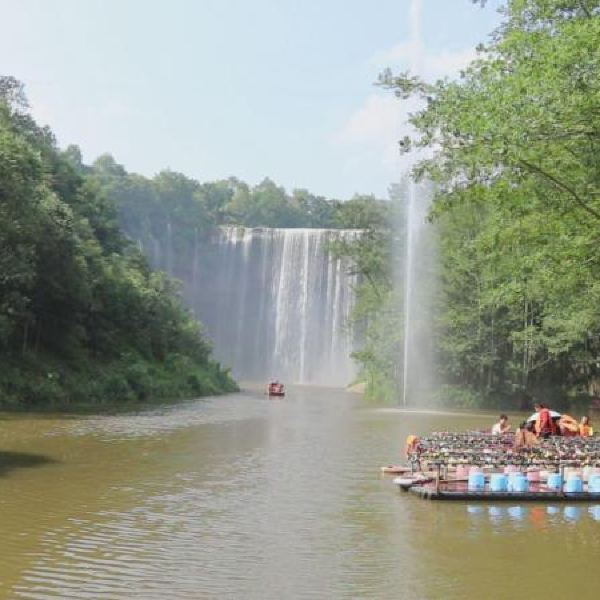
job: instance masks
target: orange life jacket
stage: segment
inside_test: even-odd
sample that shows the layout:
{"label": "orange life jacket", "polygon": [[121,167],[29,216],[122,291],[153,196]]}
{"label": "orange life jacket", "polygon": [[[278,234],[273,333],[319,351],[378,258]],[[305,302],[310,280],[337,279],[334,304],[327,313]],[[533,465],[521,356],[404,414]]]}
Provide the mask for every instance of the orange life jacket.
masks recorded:
{"label": "orange life jacket", "polygon": [[568,415],[562,415],[559,420],[559,426],[563,435],[568,436],[574,436],[578,434],[579,428],[577,421],[572,417]]}
{"label": "orange life jacket", "polygon": [[549,433],[552,435],[556,435],[556,426],[554,421],[551,417],[550,410],[546,408],[544,408],[539,411],[535,424],[535,430],[538,435],[541,435]]}
{"label": "orange life jacket", "polygon": [[580,436],[586,437],[590,437],[593,436],[593,429],[590,425],[586,425],[580,424],[579,427],[579,432]]}

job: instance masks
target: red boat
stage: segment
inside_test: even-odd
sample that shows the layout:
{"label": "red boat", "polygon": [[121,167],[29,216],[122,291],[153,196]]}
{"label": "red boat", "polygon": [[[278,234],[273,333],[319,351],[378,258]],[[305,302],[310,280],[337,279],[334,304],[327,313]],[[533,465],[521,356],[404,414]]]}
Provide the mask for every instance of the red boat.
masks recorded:
{"label": "red boat", "polygon": [[276,396],[281,397],[285,396],[284,385],[277,381],[269,382],[268,389],[268,396]]}

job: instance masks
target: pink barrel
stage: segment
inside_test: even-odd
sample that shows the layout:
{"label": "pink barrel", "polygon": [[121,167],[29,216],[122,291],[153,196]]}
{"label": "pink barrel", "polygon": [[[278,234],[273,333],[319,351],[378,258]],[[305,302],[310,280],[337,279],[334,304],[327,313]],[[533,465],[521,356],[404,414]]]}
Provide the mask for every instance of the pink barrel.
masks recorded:
{"label": "pink barrel", "polygon": [[527,471],[527,480],[530,482],[540,482],[541,480],[541,474],[539,470],[537,469],[531,469]]}
{"label": "pink barrel", "polygon": [[456,468],[456,475],[455,475],[457,479],[464,479],[468,477],[469,473],[469,465],[462,464],[458,464]]}

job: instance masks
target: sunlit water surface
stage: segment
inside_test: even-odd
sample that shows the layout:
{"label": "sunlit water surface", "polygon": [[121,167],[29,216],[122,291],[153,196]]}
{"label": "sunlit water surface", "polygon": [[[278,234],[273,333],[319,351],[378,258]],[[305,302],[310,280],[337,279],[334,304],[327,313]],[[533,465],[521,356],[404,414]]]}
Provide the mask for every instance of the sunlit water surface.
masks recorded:
{"label": "sunlit water surface", "polygon": [[0,421],[0,598],[55,598],[245,598],[268,599],[297,598],[597,598],[600,593],[600,506],[478,505],[427,502],[399,492],[379,471],[379,466],[397,460],[406,435],[437,429],[459,429],[489,425],[489,416],[401,412],[370,407],[360,396],[327,389],[295,388],[283,400],[271,400],[252,390],[221,398],[199,400],[132,415],[81,417],[2,415]]}

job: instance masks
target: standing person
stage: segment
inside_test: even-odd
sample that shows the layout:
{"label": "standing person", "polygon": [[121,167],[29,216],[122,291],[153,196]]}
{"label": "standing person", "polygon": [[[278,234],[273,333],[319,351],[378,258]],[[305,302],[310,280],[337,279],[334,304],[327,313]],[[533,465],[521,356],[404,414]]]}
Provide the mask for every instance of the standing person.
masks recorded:
{"label": "standing person", "polygon": [[491,431],[493,435],[501,435],[509,432],[511,428],[510,424],[508,422],[508,418],[505,414],[501,414],[498,422],[494,424]]}
{"label": "standing person", "polygon": [[581,419],[579,426],[579,435],[585,437],[589,437],[593,436],[593,429],[589,420],[589,416],[584,415]]}
{"label": "standing person", "polygon": [[536,433],[538,437],[544,438],[544,439],[556,434],[556,425],[551,416],[550,410],[544,405],[540,403],[536,403],[534,406],[535,410],[538,414],[536,422]]}

